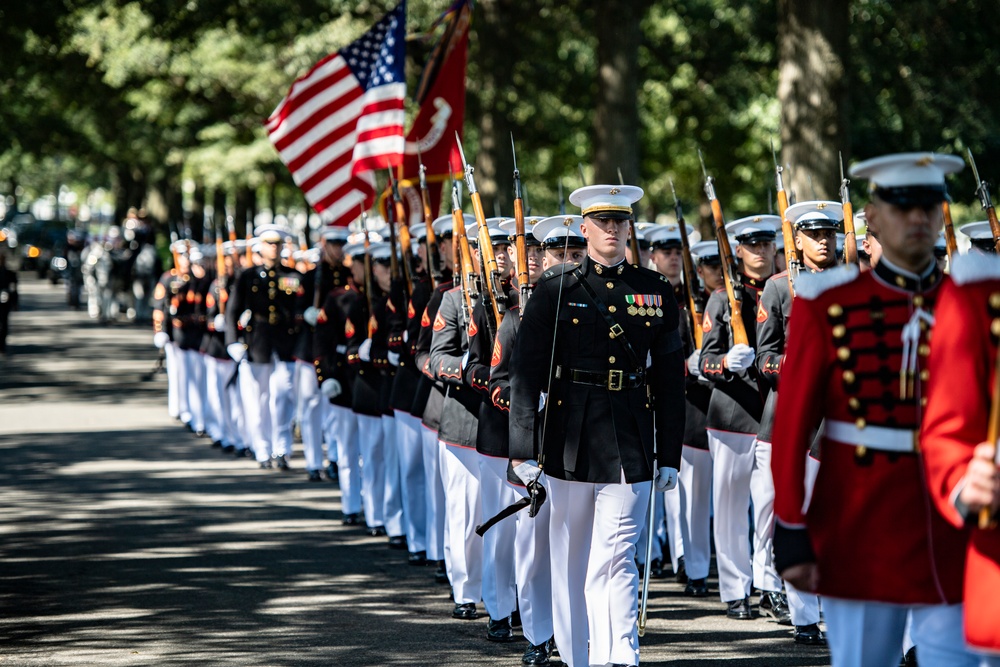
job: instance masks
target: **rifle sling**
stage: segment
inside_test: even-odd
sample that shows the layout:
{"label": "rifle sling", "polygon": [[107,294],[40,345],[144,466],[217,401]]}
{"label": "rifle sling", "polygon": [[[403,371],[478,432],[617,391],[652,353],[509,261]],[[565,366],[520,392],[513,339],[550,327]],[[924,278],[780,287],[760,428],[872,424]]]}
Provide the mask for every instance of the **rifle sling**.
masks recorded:
{"label": "rifle sling", "polygon": [[607,307],[586,280],[579,266],[572,270],[577,280],[609,327],[611,338],[618,341],[623,348],[631,364],[636,370],[645,369],[645,364],[641,362],[633,348],[624,335],[623,329],[611,314]]}

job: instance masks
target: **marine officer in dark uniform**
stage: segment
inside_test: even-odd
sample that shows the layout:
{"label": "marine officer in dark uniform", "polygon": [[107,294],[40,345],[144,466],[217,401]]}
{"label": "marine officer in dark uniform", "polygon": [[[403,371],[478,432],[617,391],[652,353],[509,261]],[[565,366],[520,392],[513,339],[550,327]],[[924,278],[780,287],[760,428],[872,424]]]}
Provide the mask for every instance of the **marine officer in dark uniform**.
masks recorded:
{"label": "marine officer in dark uniform", "polygon": [[227,349],[236,363],[248,360],[252,376],[256,404],[244,406],[256,459],[262,468],[287,468],[292,445],[292,422],[294,415],[294,389],[293,382],[295,345],[302,325],[301,303],[304,292],[301,274],[279,262],[281,245],[289,233],[276,225],[265,225],[258,228],[258,249],[263,263],[259,266],[246,269],[239,277],[226,314],[226,333]]}
{"label": "marine officer in dark uniform", "polygon": [[[638,576],[634,549],[648,506],[653,483],[660,492],[676,485],[684,423],[683,351],[678,331],[678,310],[668,280],[652,271],[634,267],[625,261],[633,203],[643,195],[640,187],[599,185],[577,189],[569,200],[582,208],[581,231],[588,240],[588,258],[578,267],[567,265],[545,273],[525,307],[511,361],[510,454],[517,475],[527,484],[545,472],[551,508],[551,549],[554,629],[562,660],[571,667],[593,664],[638,665]],[[542,419],[541,441],[536,443],[536,421]],[[544,395],[546,412],[539,413],[539,403]]]}

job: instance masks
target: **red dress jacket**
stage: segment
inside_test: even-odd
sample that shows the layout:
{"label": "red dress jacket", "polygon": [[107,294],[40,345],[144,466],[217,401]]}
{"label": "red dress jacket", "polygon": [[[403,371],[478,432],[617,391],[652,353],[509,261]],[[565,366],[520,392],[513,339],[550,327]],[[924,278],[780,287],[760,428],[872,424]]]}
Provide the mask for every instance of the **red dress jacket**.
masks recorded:
{"label": "red dress jacket", "polygon": [[[774,475],[776,527],[774,546],[779,571],[797,563],[816,562],[819,568],[819,594],[840,598],[902,604],[956,603],[961,601],[965,535],[937,513],[925,483],[918,447],[920,404],[927,376],[929,318],[943,278],[935,266],[920,276],[895,270],[884,260],[871,272],[859,273],[853,266],[798,278],[792,309],[773,432],[772,470]],[[814,431],[825,418],[820,468],[808,512],[804,510],[806,458]],[[899,374],[907,350],[916,365],[912,374]],[[907,323],[917,339],[905,349],[902,332]]]}
{"label": "red dress jacket", "polygon": [[[938,509],[956,528],[967,524],[966,517],[959,513],[954,502],[975,446],[986,440],[988,418],[998,339],[990,330],[1000,332],[1000,259],[969,257],[979,270],[966,271],[957,258],[953,274],[957,281],[970,280],[965,284],[946,284],[938,301],[937,318],[929,362],[931,375],[922,441],[928,485]],[[968,541],[964,588],[965,598],[965,630],[967,641],[975,647],[1000,652],[1000,530],[993,528],[983,530],[973,527]],[[976,526],[976,516],[968,518],[969,525]],[[991,273],[992,279],[982,280]]]}

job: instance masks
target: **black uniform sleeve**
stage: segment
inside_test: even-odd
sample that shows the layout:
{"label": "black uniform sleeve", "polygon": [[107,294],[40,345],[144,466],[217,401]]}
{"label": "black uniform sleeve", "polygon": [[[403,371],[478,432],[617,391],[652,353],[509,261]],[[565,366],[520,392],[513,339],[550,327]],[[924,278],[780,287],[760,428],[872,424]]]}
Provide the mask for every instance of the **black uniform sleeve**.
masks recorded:
{"label": "black uniform sleeve", "polygon": [[680,465],[686,415],[685,394],[685,361],[683,347],[680,342],[678,329],[680,312],[674,300],[672,292],[664,290],[664,325],[654,339],[650,351],[651,364],[648,379],[652,395],[656,433],[656,457],[658,467],[666,466],[679,469]]}
{"label": "black uniform sleeve", "polygon": [[782,303],[782,290],[787,294],[789,289],[787,279],[768,280],[764,288],[758,308],[757,323],[757,355],[755,361],[761,379],[772,389],[776,388],[785,346],[785,324]]}
{"label": "black uniform sleeve", "polygon": [[543,281],[536,288],[523,311],[519,331],[513,346],[510,363],[510,390],[511,394],[509,410],[510,442],[509,455],[511,459],[536,459],[535,422],[539,415],[538,408],[540,394],[546,391],[553,333],[556,325],[555,295],[550,293],[550,285]]}
{"label": "black uniform sleeve", "polygon": [[465,332],[463,332],[461,294],[456,289],[445,294],[432,326],[433,332],[429,358],[430,369],[433,377],[450,384],[462,385],[462,359],[466,349]]}
{"label": "black uniform sleeve", "polygon": [[353,301],[350,306],[345,324],[346,350],[347,362],[352,365],[358,365],[362,363],[359,354],[359,349],[362,343],[367,337],[368,314],[367,301],[364,296]]}
{"label": "black uniform sleeve", "polygon": [[468,347],[469,356],[463,375],[464,383],[484,395],[489,392],[490,358],[492,343],[487,326],[485,308],[482,301],[478,301],[473,310],[473,320],[474,326],[470,328]]}
{"label": "black uniform sleeve", "polygon": [[510,378],[510,363],[513,346],[517,335],[520,313],[518,307],[512,307],[498,329],[497,335],[491,355],[491,367],[489,383],[489,394],[494,407],[509,413],[511,401]]}
{"label": "black uniform sleeve", "polygon": [[346,355],[346,346],[345,331],[346,320],[343,310],[338,302],[336,293],[331,292],[323,302],[315,330],[314,349],[317,378],[321,384],[325,378],[334,378],[338,360]]}
{"label": "black uniform sleeve", "polygon": [[729,307],[728,297],[724,290],[717,290],[709,299],[706,306],[703,324],[703,336],[700,360],[700,368],[703,377],[712,382],[717,383],[729,381],[735,376],[725,368],[724,359],[730,348]]}
{"label": "black uniform sleeve", "polygon": [[240,317],[247,307],[247,295],[253,275],[253,271],[249,269],[241,273],[231,296],[226,313],[226,346],[239,341],[240,336],[239,325]]}
{"label": "black uniform sleeve", "polygon": [[403,279],[397,279],[392,282],[386,307],[387,341],[388,349],[398,353],[403,351],[403,334],[406,330],[407,322],[407,306],[408,300]]}

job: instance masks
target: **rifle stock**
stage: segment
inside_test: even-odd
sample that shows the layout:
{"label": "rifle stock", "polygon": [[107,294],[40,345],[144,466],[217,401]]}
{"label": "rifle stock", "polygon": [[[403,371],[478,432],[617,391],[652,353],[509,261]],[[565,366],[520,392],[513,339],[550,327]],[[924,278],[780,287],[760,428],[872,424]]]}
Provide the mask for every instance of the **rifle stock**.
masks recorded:
{"label": "rifle stock", "polygon": [[945,199],[942,203],[942,207],[944,223],[944,230],[947,254],[950,262],[957,249],[957,240],[950,210],[950,203]]}
{"label": "rifle stock", "polygon": [[519,171],[516,164],[516,154],[514,146],[513,135],[511,135],[512,151],[514,166],[513,176],[514,180],[514,207],[515,229],[516,273],[519,292],[519,304],[522,311],[530,294],[529,287],[529,277],[527,265],[527,252],[526,248],[524,212]]}
{"label": "rifle stock", "polygon": [[225,288],[225,279],[226,275],[225,262],[225,256],[223,246],[221,228],[215,236],[217,280],[219,300],[218,300],[219,314],[225,315],[225,304],[228,298]]}
{"label": "rifle stock", "polygon": [[996,251],[1000,254],[1000,221],[997,216],[991,197],[989,189],[989,182],[983,181],[980,177],[971,149],[967,149],[969,158],[977,185],[976,192],[980,199],[982,210],[986,211],[993,238]]}
{"label": "rifle stock", "polygon": [[427,272],[430,288],[432,292],[442,280],[441,264],[436,237],[433,227],[433,219],[425,177],[426,169],[420,157],[419,166],[419,183],[422,207],[426,230],[427,262],[428,260]]}
{"label": "rifle stock", "polygon": [[849,264],[858,265],[859,261],[857,249],[856,228],[854,224],[854,220],[853,207],[850,199],[849,186],[850,181],[844,176],[843,161],[841,155],[840,160],[841,183],[840,189],[843,217],[843,226],[845,235],[844,242],[844,263]]}
{"label": "rifle stock", "polygon": [[795,244],[794,231],[785,214],[789,204],[789,198],[783,184],[782,172],[783,168],[778,163],[772,142],[771,148],[774,161],[775,173],[776,196],[778,207],[778,213],[781,219],[782,232],[788,281],[790,292],[794,295],[794,282],[797,277],[802,265],[802,257]]}

